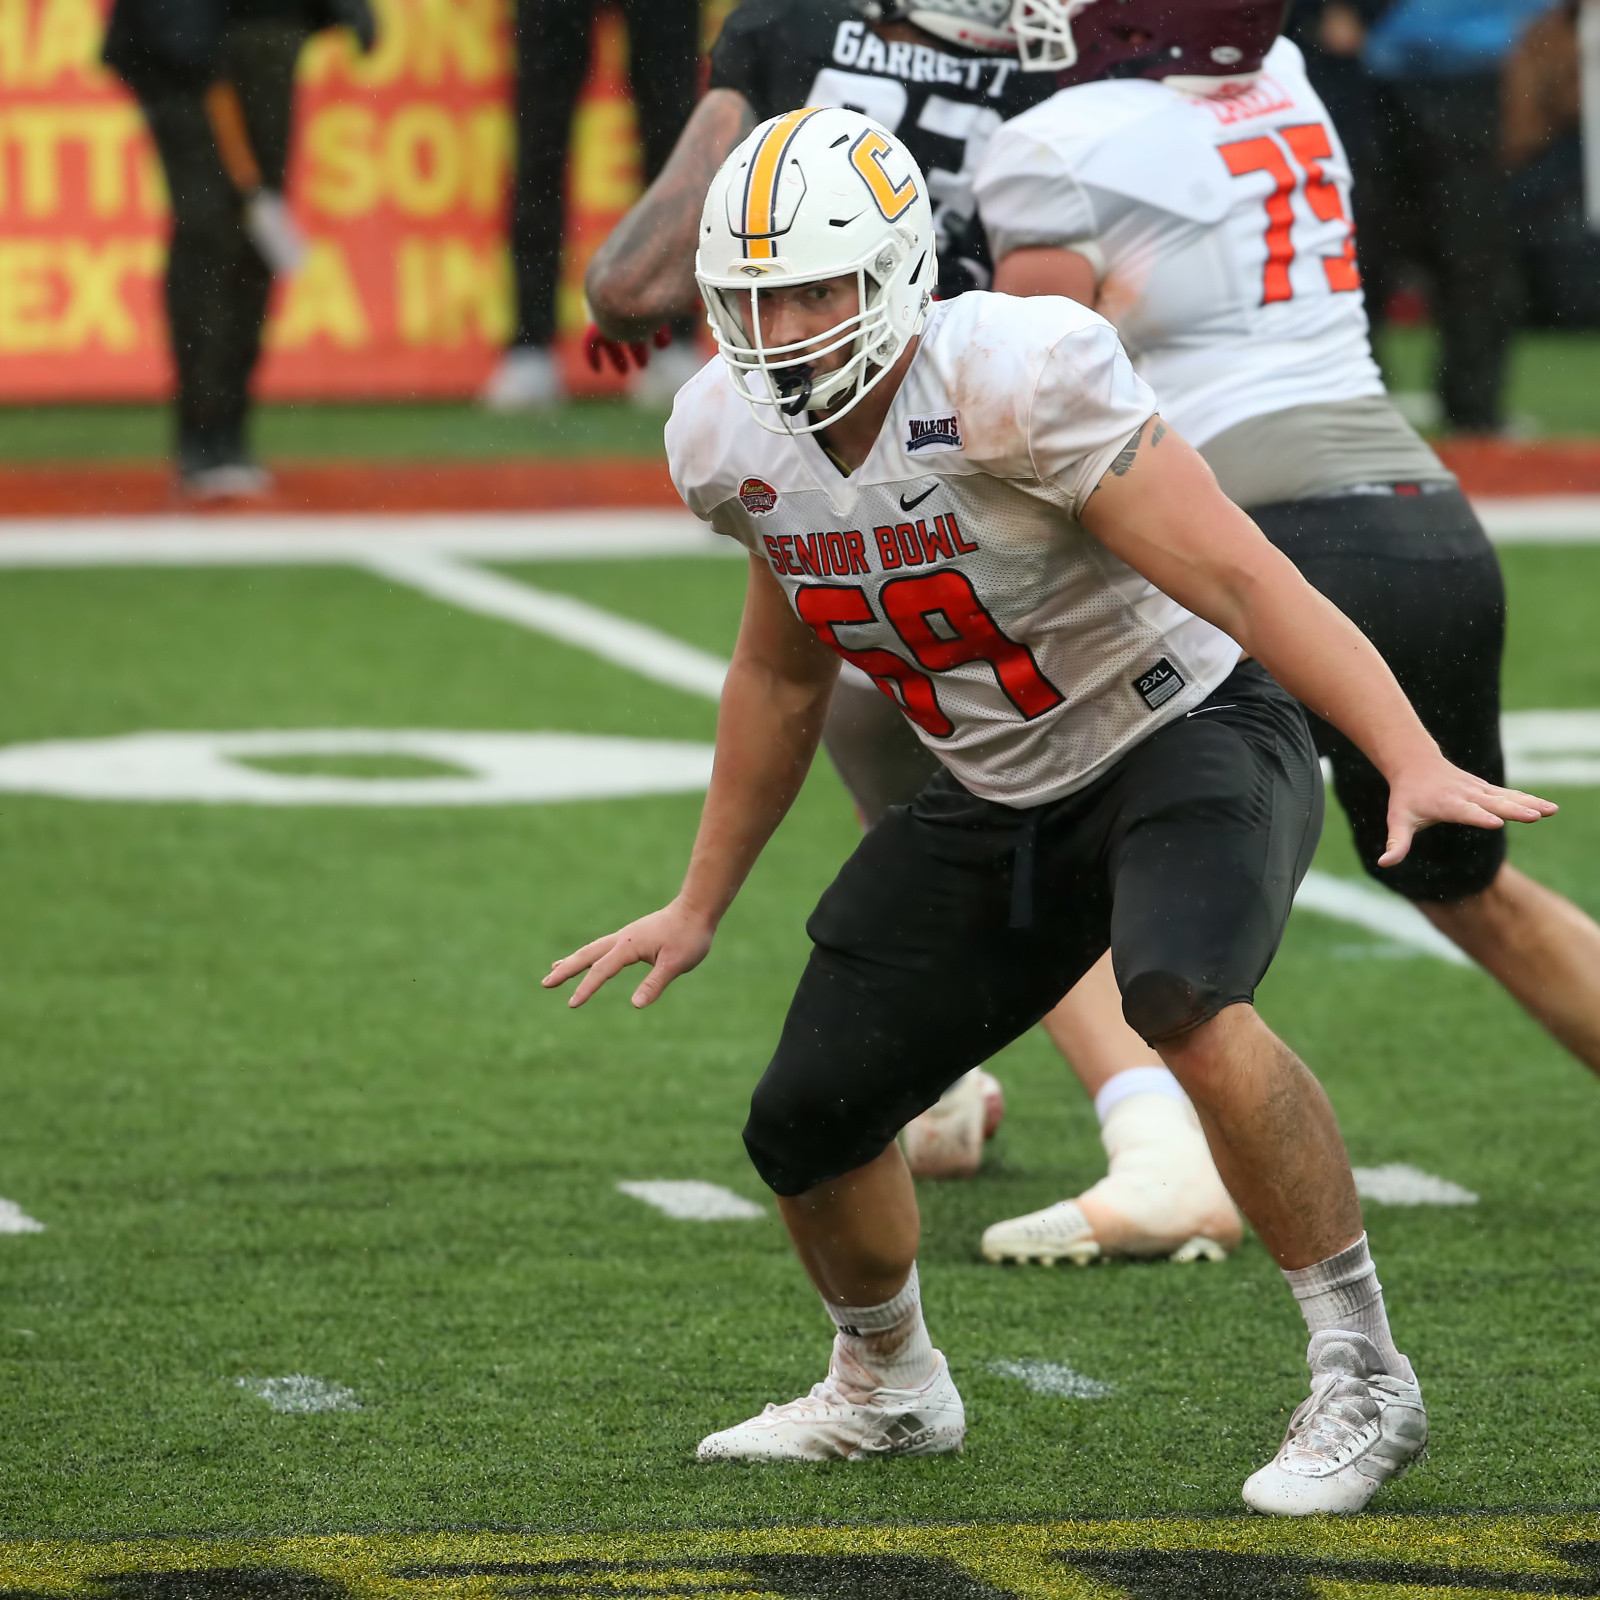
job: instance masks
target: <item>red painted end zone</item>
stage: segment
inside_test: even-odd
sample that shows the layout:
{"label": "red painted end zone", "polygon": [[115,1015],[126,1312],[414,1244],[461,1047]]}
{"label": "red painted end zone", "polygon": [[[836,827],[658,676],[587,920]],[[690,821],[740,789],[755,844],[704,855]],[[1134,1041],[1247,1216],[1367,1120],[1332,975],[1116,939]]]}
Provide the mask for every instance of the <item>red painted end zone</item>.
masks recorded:
{"label": "red painted end zone", "polygon": [[324,463],[275,467],[276,489],[267,497],[198,507],[175,492],[170,471],[154,466],[98,466],[0,467],[0,516],[140,515],[183,511],[309,514],[351,512],[422,513],[548,511],[581,508],[655,508],[680,506],[663,460],[602,458],[576,461],[507,461],[428,463]]}
{"label": "red painted end zone", "polygon": [[[426,463],[338,462],[278,466],[276,491],[265,499],[202,508],[220,514],[243,511],[300,514],[349,512],[548,511],[579,508],[657,508],[678,506],[663,459],[591,458],[571,461],[533,460]],[[168,469],[156,465],[60,465],[0,467],[0,516],[142,515],[196,509],[175,494]],[[1481,496],[1600,494],[1600,441],[1539,442],[1459,441],[1442,444],[1439,452],[1470,494]]]}

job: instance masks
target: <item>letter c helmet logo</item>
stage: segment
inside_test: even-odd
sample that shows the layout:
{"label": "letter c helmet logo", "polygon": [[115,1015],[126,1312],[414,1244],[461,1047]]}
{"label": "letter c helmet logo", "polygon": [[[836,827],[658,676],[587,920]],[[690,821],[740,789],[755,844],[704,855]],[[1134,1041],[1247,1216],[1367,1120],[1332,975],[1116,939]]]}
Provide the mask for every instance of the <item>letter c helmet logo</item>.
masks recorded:
{"label": "letter c helmet logo", "polygon": [[858,138],[850,152],[851,163],[865,182],[884,218],[891,223],[899,218],[916,200],[918,192],[915,180],[910,174],[896,187],[883,166],[884,157],[892,152],[891,144],[879,133],[871,129]]}

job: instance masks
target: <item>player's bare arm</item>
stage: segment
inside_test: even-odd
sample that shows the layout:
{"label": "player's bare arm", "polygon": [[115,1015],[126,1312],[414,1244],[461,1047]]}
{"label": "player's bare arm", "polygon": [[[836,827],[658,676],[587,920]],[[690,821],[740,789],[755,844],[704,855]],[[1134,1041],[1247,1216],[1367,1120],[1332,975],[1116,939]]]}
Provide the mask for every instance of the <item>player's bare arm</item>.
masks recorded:
{"label": "player's bare arm", "polygon": [[643,341],[664,321],[698,310],[700,302],[693,271],[698,219],[710,181],[731,151],[755,125],[754,113],[742,94],[730,89],[713,89],[700,101],[657,180],[614,229],[591,261],[584,283],[589,304],[602,335],[620,342]]}
{"label": "player's bare arm", "polygon": [[543,986],[556,988],[581,971],[587,973],[568,1003],[577,1008],[622,968],[642,960],[653,968],[632,997],[640,1008],[655,1000],[674,978],[698,965],[709,950],[716,928],[768,839],[787,813],[809,769],[820,735],[840,662],[797,617],[765,563],[752,557],[743,621],[721,698],[713,775],[683,887],[670,905],[586,946],[554,965]]}
{"label": "player's bare arm", "polygon": [[1223,630],[1271,671],[1286,690],[1355,742],[1390,783],[1388,849],[1379,864],[1389,866],[1405,858],[1416,831],[1440,821],[1497,829],[1506,821],[1534,822],[1557,811],[1554,803],[1484,782],[1450,764],[1427,733],[1376,649],[1336,607],[1308,584],[1295,567],[1224,494],[1201,457],[1155,416],[1132,436],[1085,505],[1081,520],[1089,533],[1178,602]]}
{"label": "player's bare arm", "polygon": [[1022,297],[1056,294],[1094,308],[1099,295],[1094,266],[1084,253],[1065,247],[1026,247],[1009,252],[997,265],[993,286],[995,292]]}

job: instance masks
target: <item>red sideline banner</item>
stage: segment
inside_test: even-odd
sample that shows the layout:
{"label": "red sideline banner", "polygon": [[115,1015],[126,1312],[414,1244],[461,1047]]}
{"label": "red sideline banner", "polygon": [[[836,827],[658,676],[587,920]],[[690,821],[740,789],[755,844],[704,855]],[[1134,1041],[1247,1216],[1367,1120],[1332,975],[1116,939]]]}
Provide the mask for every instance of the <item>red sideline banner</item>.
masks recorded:
{"label": "red sideline banner", "polygon": [[[481,384],[514,329],[513,293],[505,230],[514,141],[509,105],[512,67],[507,0],[375,0],[380,43],[365,59],[344,32],[318,35],[302,55],[288,193],[311,248],[300,273],[276,287],[256,391],[264,399],[451,397],[470,394]],[[157,399],[171,392],[161,285],[170,217],[160,168],[136,103],[98,60],[109,0],[0,0],[0,401]],[[570,342],[583,325],[581,281],[588,258],[639,191],[640,169],[633,108],[626,89],[626,34],[618,14],[606,8],[597,15],[590,75],[577,116],[569,164],[567,252],[559,313],[575,386],[599,390],[615,384],[580,372]]]}

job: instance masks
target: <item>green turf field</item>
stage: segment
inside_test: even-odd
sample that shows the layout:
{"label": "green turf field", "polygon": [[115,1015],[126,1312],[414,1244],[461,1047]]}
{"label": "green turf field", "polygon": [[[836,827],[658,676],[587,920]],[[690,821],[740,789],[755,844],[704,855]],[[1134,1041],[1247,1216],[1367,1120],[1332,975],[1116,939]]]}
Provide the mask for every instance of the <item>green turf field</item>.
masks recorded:
{"label": "green turf field", "polygon": [[[1037,1035],[1000,1058],[1011,1114],[978,1181],[924,1189],[928,1320],[969,1402],[970,1446],[962,1459],[768,1469],[696,1466],[697,1438],[821,1377],[829,1330],[742,1151],[737,1130],[804,955],[803,918],[855,835],[839,784],[819,770],[735,908],[708,963],[643,1015],[617,986],[576,1016],[536,985],[552,957],[669,897],[692,839],[696,796],[465,809],[283,809],[0,798],[0,1191],[47,1230],[0,1236],[0,1534],[62,1537],[249,1530],[264,1534],[483,1526],[564,1531],[1228,1514],[1304,1390],[1303,1329],[1273,1265],[1254,1241],[1225,1267],[997,1270],[976,1257],[985,1223],[1079,1191],[1102,1170],[1092,1113]],[[1324,1076],[1358,1164],[1409,1163],[1479,1193],[1476,1207],[1370,1207],[1368,1220],[1398,1333],[1426,1382],[1436,1439],[1429,1462],[1378,1502],[1391,1511],[1584,1507],[1600,1502],[1600,1363],[1595,1338],[1600,1090],[1481,975],[1407,953],[1349,926],[1299,912],[1261,998],[1266,1015]],[[714,707],[545,639],[345,569],[5,571],[0,581],[0,743],[142,732],[327,727],[541,730],[709,741]],[[1600,708],[1600,548],[1506,550],[1514,622],[1507,686],[1512,708]],[[735,561],[660,560],[523,566],[508,572],[727,653],[736,624],[743,569]],[[1569,788],[1560,818],[1516,838],[1517,861],[1600,911],[1600,793]],[[619,1179],[706,1178],[765,1205],[758,1221],[674,1222],[615,1190]],[[1052,1362],[1111,1388],[1095,1400],[1038,1394],[992,1364]],[[338,1410],[281,1414],[259,1395],[269,1378],[318,1378]],[[1318,867],[1354,877],[1349,845],[1332,817]],[[0,1562],[0,1593],[59,1592],[18,1566]]]}
{"label": "green turf field", "polygon": [[[643,410],[621,400],[584,400],[543,412],[497,417],[469,403],[273,405],[259,407],[253,424],[255,449],[268,460],[365,459],[451,460],[659,453],[664,412]],[[0,407],[0,464],[73,461],[157,461],[168,454],[171,424],[168,407],[141,405],[73,406]],[[1600,434],[1600,334],[1528,332],[1516,340],[1506,404],[1521,432],[1556,436]],[[1429,390],[1435,349],[1431,329],[1391,329],[1380,346],[1392,387],[1414,393]]]}

